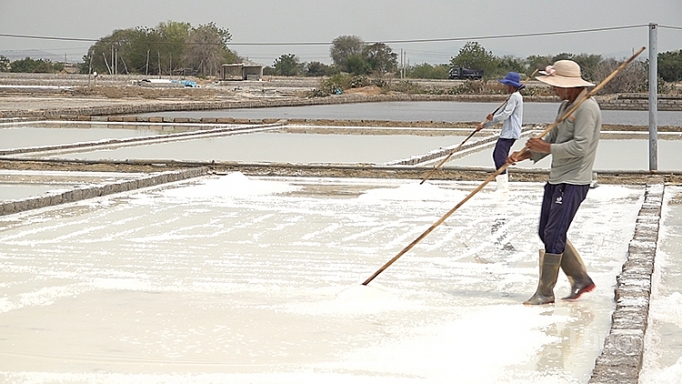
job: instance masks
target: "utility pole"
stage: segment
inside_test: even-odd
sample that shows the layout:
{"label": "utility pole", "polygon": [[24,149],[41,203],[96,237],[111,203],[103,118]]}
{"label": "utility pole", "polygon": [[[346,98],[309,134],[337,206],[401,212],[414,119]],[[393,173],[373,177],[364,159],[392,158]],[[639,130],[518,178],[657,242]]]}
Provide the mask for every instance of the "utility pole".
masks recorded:
{"label": "utility pole", "polygon": [[94,55],[90,54],[89,63],[88,80],[88,85],[90,88],[90,82],[92,71],[92,64],[93,56]]}
{"label": "utility pole", "polygon": [[403,49],[401,49],[400,52],[400,69],[401,67],[400,74],[400,78],[403,79],[404,77],[404,73],[403,56]]}
{"label": "utility pole", "polygon": [[[106,55],[102,52],[105,63],[106,66],[109,73],[110,74],[112,74],[112,67],[110,67],[108,62],[107,61]],[[113,63],[112,64],[113,66]]]}
{"label": "utility pole", "polygon": [[145,65],[146,70],[145,71],[145,75],[148,76],[149,71],[149,57],[150,51],[148,48],[146,58],[146,67]]}
{"label": "utility pole", "polygon": [[400,75],[402,80],[406,75],[406,68],[407,66],[406,53],[407,52],[402,49],[401,50],[400,56],[401,68]]}
{"label": "utility pole", "polygon": [[650,23],[649,26],[649,171],[655,171],[658,169],[657,158],[657,110],[658,102],[657,95],[658,91],[657,86],[658,79],[657,74],[657,29],[658,25],[654,23]]}

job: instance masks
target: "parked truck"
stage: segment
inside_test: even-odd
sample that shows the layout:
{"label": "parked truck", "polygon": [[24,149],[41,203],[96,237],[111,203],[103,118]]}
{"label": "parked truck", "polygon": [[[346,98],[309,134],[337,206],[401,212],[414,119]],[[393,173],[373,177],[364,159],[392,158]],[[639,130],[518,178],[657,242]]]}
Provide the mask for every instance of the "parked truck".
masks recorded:
{"label": "parked truck", "polygon": [[466,79],[470,80],[481,79],[483,76],[484,71],[483,70],[463,68],[461,67],[454,67],[449,70],[449,79]]}

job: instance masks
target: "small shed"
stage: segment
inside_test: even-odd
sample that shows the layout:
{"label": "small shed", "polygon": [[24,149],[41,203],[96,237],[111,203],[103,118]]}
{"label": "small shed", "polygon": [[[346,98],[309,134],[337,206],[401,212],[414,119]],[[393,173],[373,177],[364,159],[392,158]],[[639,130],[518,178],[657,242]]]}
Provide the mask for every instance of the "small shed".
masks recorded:
{"label": "small shed", "polygon": [[222,80],[253,80],[258,81],[262,79],[263,73],[263,66],[256,64],[249,64],[241,63],[239,64],[223,64],[221,76]]}

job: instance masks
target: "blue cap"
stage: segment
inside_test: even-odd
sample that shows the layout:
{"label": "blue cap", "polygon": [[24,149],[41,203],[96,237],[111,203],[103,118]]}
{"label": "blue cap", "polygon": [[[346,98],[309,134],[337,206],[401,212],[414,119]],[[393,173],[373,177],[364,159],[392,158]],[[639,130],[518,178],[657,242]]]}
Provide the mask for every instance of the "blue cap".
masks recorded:
{"label": "blue cap", "polygon": [[499,80],[500,83],[505,84],[512,86],[516,88],[520,88],[522,85],[520,81],[520,76],[518,73],[514,72],[508,72],[504,79]]}

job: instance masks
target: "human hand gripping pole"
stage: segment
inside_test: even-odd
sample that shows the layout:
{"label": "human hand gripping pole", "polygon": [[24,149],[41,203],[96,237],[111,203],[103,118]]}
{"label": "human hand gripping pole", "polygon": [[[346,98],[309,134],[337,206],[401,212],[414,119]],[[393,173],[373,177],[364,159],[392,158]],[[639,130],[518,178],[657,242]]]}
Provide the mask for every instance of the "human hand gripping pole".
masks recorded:
{"label": "human hand gripping pole", "polygon": [[[367,279],[361,285],[367,285],[375,278],[423,239],[439,225],[443,222],[477,193],[486,185],[505,170],[511,163],[506,163],[487,178],[475,189],[471,192],[454,207],[445,214],[412,242],[386,263]],[[647,48],[643,47],[631,57],[623,63],[600,83],[587,93],[580,99],[574,103],[572,107],[553,123],[548,126],[537,138],[542,138],[560,123],[567,118],[586,100],[593,96],[600,90],[620,72],[624,68]],[[528,151],[527,144],[519,153],[524,153]]]}
{"label": "human hand gripping pole", "polygon": [[[479,131],[478,129],[475,129],[455,148],[441,161],[424,177],[420,183],[421,186],[425,181],[429,179],[432,174],[436,172],[439,168],[449,160],[454,153],[458,152],[461,148],[475,133]],[[490,114],[493,115],[510,100],[511,94]],[[538,71],[537,68],[529,77],[528,79],[532,78]],[[480,124],[484,124],[490,120],[486,118]],[[525,86],[522,85],[519,89],[519,90]]]}

